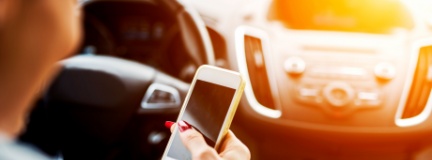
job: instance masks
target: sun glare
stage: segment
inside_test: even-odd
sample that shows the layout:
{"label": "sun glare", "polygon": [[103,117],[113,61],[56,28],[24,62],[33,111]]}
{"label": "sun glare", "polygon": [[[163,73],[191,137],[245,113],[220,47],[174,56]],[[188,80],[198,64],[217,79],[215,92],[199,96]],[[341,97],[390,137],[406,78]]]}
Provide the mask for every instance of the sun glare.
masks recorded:
{"label": "sun glare", "polygon": [[422,18],[430,25],[432,25],[432,1],[430,0],[404,0],[407,4],[411,4],[416,11],[417,9],[417,11],[421,17]]}

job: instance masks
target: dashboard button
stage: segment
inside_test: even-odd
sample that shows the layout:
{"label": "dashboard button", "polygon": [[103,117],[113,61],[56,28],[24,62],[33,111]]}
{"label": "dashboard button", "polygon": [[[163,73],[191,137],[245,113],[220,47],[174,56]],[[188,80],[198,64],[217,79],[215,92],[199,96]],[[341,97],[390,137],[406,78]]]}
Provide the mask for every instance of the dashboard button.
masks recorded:
{"label": "dashboard button", "polygon": [[322,103],[321,88],[322,87],[310,85],[302,85],[296,89],[296,99],[304,103],[311,105],[318,105]]}
{"label": "dashboard button", "polygon": [[299,91],[300,96],[304,96],[307,97],[314,96],[312,97],[318,96],[319,91],[317,89],[305,88],[300,88]]}
{"label": "dashboard button", "polygon": [[382,102],[380,93],[376,91],[368,92],[367,92],[362,91],[357,93],[356,102],[355,101],[356,106],[363,107],[370,107],[375,108],[373,107],[378,107],[381,105],[381,101]]}

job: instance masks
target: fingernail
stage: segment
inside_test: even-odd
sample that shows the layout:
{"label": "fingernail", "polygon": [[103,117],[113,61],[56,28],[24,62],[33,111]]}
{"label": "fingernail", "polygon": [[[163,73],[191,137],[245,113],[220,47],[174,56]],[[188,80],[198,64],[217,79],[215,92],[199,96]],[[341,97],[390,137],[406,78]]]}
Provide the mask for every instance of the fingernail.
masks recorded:
{"label": "fingernail", "polygon": [[171,126],[175,123],[171,121],[166,121],[165,123],[165,127],[169,129],[171,128]]}
{"label": "fingernail", "polygon": [[183,132],[192,128],[191,125],[184,121],[180,121],[179,123],[178,121],[179,131],[182,132]]}

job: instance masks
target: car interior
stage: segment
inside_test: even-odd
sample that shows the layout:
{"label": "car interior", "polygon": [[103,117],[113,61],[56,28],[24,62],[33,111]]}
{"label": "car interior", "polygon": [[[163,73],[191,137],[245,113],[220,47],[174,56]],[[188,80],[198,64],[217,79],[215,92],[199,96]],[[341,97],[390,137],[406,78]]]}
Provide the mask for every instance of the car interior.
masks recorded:
{"label": "car interior", "polygon": [[253,159],[292,159],[296,160],[347,159],[409,159],[420,160],[432,158],[432,106],[431,98],[432,82],[432,29],[418,15],[411,5],[402,0],[336,0],[326,1],[312,0],[298,1],[276,0],[247,0],[232,9],[219,9],[220,16],[190,0],[84,0],[79,2],[82,12],[84,37],[77,53],[59,62],[61,70],[52,81],[47,82],[29,117],[26,130],[20,137],[20,141],[31,144],[48,155],[62,159],[160,159],[171,134],[164,126],[164,122],[176,120],[196,70],[203,64],[212,65],[240,72],[246,81],[246,87],[230,129],[250,149]]}

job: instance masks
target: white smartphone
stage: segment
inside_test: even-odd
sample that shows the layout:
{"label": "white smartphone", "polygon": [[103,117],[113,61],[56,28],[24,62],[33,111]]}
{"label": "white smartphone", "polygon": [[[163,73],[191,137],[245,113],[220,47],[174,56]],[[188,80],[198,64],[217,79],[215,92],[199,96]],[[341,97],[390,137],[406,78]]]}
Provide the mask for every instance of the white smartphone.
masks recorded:
{"label": "white smartphone", "polygon": [[[228,131],[243,91],[245,83],[242,77],[239,73],[232,71],[208,65],[202,65],[197,71],[178,117],[177,122],[182,121],[182,120],[187,122],[203,135],[208,145],[217,149],[221,140]],[[178,126],[176,126],[170,138],[161,160],[186,160],[191,159],[191,155],[188,149],[183,144],[179,136]]]}

